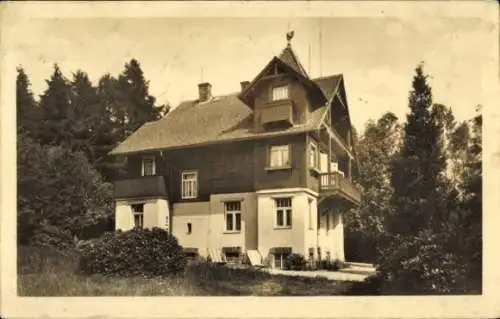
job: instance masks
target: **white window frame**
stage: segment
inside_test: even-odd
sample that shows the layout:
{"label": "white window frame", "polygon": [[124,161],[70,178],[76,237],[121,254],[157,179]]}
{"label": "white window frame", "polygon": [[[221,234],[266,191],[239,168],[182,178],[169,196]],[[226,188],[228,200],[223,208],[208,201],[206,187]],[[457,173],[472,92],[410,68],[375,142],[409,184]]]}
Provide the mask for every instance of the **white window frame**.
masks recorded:
{"label": "white window frame", "polygon": [[289,98],[289,86],[287,85],[283,85],[281,86],[277,86],[272,88],[272,101],[274,101],[285,100]]}
{"label": "white window frame", "polygon": [[[129,206],[131,206],[133,222],[133,227],[136,228],[144,228],[144,208],[145,204],[143,203],[136,203]],[[140,223],[140,225],[137,225],[136,222],[136,217],[139,217]],[[141,211],[137,211],[136,208],[137,207],[141,207]]]}
{"label": "white window frame", "polygon": [[[292,224],[293,224],[292,220],[293,216],[292,207],[292,203],[293,197],[282,197],[280,198],[274,198],[275,206],[275,228],[292,228]],[[280,224],[279,215],[280,211],[282,219]]]}
{"label": "white window frame", "polygon": [[269,158],[268,165],[269,168],[289,168],[291,165],[291,153],[289,143],[284,145],[271,145],[269,149],[269,153],[268,158]]}
{"label": "white window frame", "polygon": [[[141,174],[143,176],[155,176],[156,174],[156,164],[155,157],[153,156],[144,156],[142,157]],[[146,175],[145,174],[145,160],[152,160],[152,174]]]}
{"label": "white window frame", "polygon": [[[181,173],[181,198],[184,199],[193,199],[198,197],[198,172],[196,171],[185,171]],[[194,175],[194,177],[188,178],[185,176],[189,176],[187,175]]]}
{"label": "white window frame", "polygon": [[309,148],[309,167],[312,168],[319,170],[320,168],[320,154],[318,144],[313,141],[310,141]]}
{"label": "white window frame", "polygon": [[[224,226],[225,232],[232,232],[236,233],[241,232],[242,216],[241,201],[226,201],[228,202],[224,202],[225,218],[225,228]],[[232,223],[232,227],[230,230],[228,227],[228,222],[227,222],[229,218],[231,219]],[[237,223],[237,214],[239,217],[239,228],[238,230]]]}

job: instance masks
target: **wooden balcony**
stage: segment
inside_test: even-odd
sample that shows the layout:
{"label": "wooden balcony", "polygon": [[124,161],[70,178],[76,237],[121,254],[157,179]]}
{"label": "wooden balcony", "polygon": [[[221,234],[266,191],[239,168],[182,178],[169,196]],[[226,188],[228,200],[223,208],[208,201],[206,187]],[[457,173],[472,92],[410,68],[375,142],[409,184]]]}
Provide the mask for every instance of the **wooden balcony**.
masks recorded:
{"label": "wooden balcony", "polygon": [[332,172],[328,173],[320,173],[320,196],[327,197],[339,197],[348,201],[355,205],[359,205],[361,201],[361,191],[352,183],[337,172]]}
{"label": "wooden balcony", "polygon": [[114,195],[115,199],[141,198],[154,197],[167,197],[167,189],[164,176],[144,176],[142,177],[134,178],[130,179],[120,180],[114,182]]}
{"label": "wooden balcony", "polygon": [[293,122],[292,104],[290,100],[286,99],[282,100],[270,102],[262,106],[261,111],[262,112],[261,116],[261,120],[263,125],[280,122],[283,122],[291,125]]}

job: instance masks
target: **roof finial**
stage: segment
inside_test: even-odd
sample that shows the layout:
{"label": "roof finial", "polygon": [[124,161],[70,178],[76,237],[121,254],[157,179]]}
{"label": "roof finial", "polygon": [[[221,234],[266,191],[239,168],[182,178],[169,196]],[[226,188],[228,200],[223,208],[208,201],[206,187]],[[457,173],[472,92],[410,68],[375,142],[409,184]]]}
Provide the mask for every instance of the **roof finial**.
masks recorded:
{"label": "roof finial", "polygon": [[286,36],[288,44],[288,46],[291,46],[291,41],[294,35],[294,31],[292,30],[288,32],[287,32]]}

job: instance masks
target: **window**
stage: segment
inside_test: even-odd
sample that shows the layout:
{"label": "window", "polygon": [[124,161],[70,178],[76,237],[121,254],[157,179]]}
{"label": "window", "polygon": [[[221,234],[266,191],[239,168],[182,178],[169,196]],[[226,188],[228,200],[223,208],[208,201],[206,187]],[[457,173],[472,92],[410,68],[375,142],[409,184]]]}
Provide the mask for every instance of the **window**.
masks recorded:
{"label": "window", "polygon": [[279,228],[290,228],[292,225],[292,202],[291,198],[278,198],[280,199],[275,199],[276,205],[276,227]]}
{"label": "window", "polygon": [[279,269],[283,269],[285,265],[285,261],[286,259],[289,255],[289,253],[278,253],[274,254],[274,267]]}
{"label": "window", "polygon": [[155,175],[155,160],[154,156],[144,156],[142,159],[142,176],[151,176]]}
{"label": "window", "polygon": [[142,160],[142,176],[150,176],[155,175],[156,171],[155,168],[155,157],[153,156],[144,156]]}
{"label": "window", "polygon": [[187,234],[191,234],[192,232],[192,225],[191,223],[187,223]]}
{"label": "window", "polygon": [[197,197],[198,186],[197,184],[198,176],[197,172],[183,172],[182,175],[181,187],[182,191],[181,195],[182,199],[186,199],[195,198]]}
{"label": "window", "polygon": [[284,85],[286,86],[281,86],[273,88],[272,91],[272,101],[274,101],[286,99],[288,98],[288,86]]}
{"label": "window", "polygon": [[277,146],[271,146],[270,150],[269,159],[269,167],[272,168],[279,168],[288,167],[290,166],[289,145],[281,145]]}
{"label": "window", "polygon": [[135,228],[143,228],[144,210],[144,204],[135,204],[131,205],[133,215],[134,225]]}
{"label": "window", "polygon": [[241,231],[241,202],[239,201],[232,201],[230,202],[226,202],[225,205],[225,213],[226,227],[226,231],[234,232],[238,232]]}
{"label": "window", "polygon": [[309,228],[311,231],[313,228],[313,201],[314,200],[310,199],[308,201],[309,206],[309,210],[308,214],[309,214],[308,218]]}
{"label": "window", "polygon": [[313,142],[311,142],[309,146],[309,165],[312,169],[313,168],[319,169],[319,153],[317,145]]}

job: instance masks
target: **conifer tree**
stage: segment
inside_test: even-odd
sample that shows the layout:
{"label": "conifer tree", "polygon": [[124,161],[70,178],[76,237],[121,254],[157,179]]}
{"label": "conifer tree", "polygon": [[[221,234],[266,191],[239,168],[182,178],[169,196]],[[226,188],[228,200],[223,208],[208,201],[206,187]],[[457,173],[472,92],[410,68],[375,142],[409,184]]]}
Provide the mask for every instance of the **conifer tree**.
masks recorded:
{"label": "conifer tree", "polygon": [[409,106],[410,110],[404,128],[404,138],[402,147],[400,152],[392,164],[391,173],[391,182],[394,189],[393,204],[395,213],[391,218],[389,227],[391,234],[414,235],[434,222],[438,222],[443,219],[444,209],[442,205],[443,183],[445,178],[446,160],[444,155],[442,135],[443,127],[432,107],[432,91],[423,70],[423,65],[419,64],[416,69],[409,98]]}
{"label": "conifer tree", "polygon": [[139,128],[140,126],[149,121],[153,121],[159,119],[162,112],[162,108],[155,105],[156,99],[149,94],[149,81],[146,81],[142,70],[139,63],[136,59],[132,59],[130,62],[125,64],[125,70],[118,76],[118,88],[120,92],[121,103],[124,111],[127,113],[124,134],[127,136]]}
{"label": "conifer tree", "polygon": [[17,128],[19,133],[22,132],[27,134],[34,139],[38,136],[40,112],[36,101],[31,90],[31,84],[25,70],[21,67],[17,67],[16,88],[16,98]]}
{"label": "conifer tree", "polygon": [[68,112],[70,111],[71,95],[71,88],[68,80],[63,75],[58,65],[55,63],[53,73],[48,81],[46,80],[48,86],[46,90],[42,95],[40,99],[41,117],[43,129],[40,133],[40,139],[42,144],[55,145],[59,145],[63,144],[66,146],[71,143],[72,137],[72,133],[70,127],[70,122],[68,118]]}
{"label": "conifer tree", "polygon": [[105,120],[105,115],[100,110],[100,101],[96,89],[92,84],[88,76],[85,72],[79,70],[73,74],[73,79],[70,84],[71,87],[70,106],[67,113],[67,118],[71,135],[71,142],[70,149],[77,151],[83,151],[92,164],[96,156],[94,148],[95,141],[98,137],[98,129],[102,120]]}

